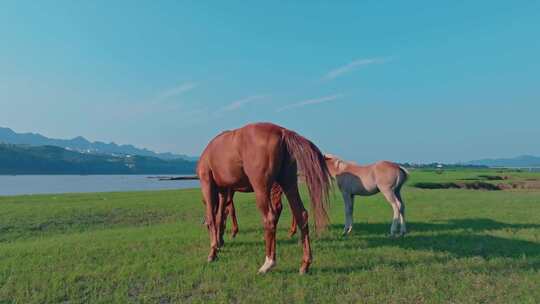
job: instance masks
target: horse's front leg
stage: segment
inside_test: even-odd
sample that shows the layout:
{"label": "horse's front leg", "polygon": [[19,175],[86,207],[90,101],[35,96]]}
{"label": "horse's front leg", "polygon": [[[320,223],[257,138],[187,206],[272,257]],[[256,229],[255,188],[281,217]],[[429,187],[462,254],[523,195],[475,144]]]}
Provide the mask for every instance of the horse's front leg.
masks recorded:
{"label": "horse's front leg", "polygon": [[210,251],[208,255],[208,262],[214,261],[217,257],[218,246],[216,220],[216,212],[219,199],[216,190],[212,185],[213,181],[211,179],[208,174],[200,174],[201,187],[201,191],[203,195],[203,199],[205,206],[205,220],[209,235],[210,241]]}
{"label": "horse's front leg", "polygon": [[352,232],[353,224],[353,216],[354,196],[351,194],[347,192],[342,192],[343,200],[344,200],[345,222],[343,234],[343,235],[347,235],[351,233]]}
{"label": "horse's front leg", "polygon": [[233,201],[231,200],[227,207],[227,213],[230,214],[231,220],[232,220],[232,224],[231,237],[234,238],[237,234],[239,230],[238,225],[235,209],[235,207]]}
{"label": "horse's front leg", "polygon": [[296,234],[297,230],[297,225],[293,214],[291,221],[291,225],[288,234],[289,238],[291,238]]}
{"label": "horse's front leg", "polygon": [[225,229],[225,225],[227,216],[226,211],[226,204],[228,196],[226,192],[221,192],[219,195],[219,199],[216,214],[216,237],[218,241],[218,248],[220,248],[224,245],[224,241],[223,237]]}

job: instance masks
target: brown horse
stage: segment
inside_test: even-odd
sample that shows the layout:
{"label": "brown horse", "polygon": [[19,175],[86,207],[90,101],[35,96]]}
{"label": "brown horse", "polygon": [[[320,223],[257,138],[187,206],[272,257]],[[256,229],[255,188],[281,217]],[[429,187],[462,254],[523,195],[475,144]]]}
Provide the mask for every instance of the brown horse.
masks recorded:
{"label": "brown horse", "polygon": [[[224,243],[223,239],[223,235],[225,230],[225,226],[227,218],[230,215],[232,223],[231,233],[231,237],[235,238],[239,230],[238,225],[234,203],[234,199],[233,201],[235,191],[230,191],[225,203],[226,205],[224,217],[222,225],[221,234],[220,244]],[[279,185],[280,184],[274,183],[271,190],[271,201],[273,206],[280,210],[282,209],[282,197],[283,191]],[[289,237],[291,237],[295,234],[297,229],[295,221],[293,215],[289,232]]]}
{"label": "brown horse", "polygon": [[274,183],[279,184],[288,199],[294,218],[301,230],[301,238],[303,246],[303,258],[299,273],[307,273],[312,259],[309,239],[308,216],[298,191],[297,169],[299,165],[304,173],[310,197],[317,229],[323,229],[328,222],[326,207],[331,178],[323,155],[312,142],[292,131],[270,123],[257,123],[247,125],[241,128],[221,133],[210,142],[201,155],[197,168],[197,173],[200,179],[202,195],[206,205],[206,218],[210,239],[210,252],[207,261],[212,261],[216,258],[223,227],[225,208],[232,191],[255,192],[256,203],[262,215],[265,228],[266,258],[258,273],[265,273],[275,266],[276,254],[276,228],[282,208],[271,200],[271,190]]}
{"label": "brown horse", "polygon": [[[233,239],[239,231],[238,224],[234,203],[234,190],[228,190],[225,195],[220,195],[220,200],[224,199],[226,207],[225,208],[224,218],[222,222],[221,235],[220,240],[220,244],[223,244],[223,235],[225,230],[225,226],[227,218],[230,215],[232,223],[231,236]],[[283,191],[278,183],[273,183],[271,190],[271,202],[273,206],[280,210],[282,209],[282,202],[281,198],[283,193]]]}

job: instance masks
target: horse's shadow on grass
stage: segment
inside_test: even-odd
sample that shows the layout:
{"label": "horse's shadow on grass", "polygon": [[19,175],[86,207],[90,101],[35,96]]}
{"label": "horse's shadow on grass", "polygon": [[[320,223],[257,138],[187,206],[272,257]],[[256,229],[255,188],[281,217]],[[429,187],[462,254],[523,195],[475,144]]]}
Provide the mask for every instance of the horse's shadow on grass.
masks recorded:
{"label": "horse's shadow on grass", "polygon": [[[443,233],[435,236],[420,236],[412,235],[397,239],[384,236],[367,237],[362,239],[368,245],[363,247],[367,249],[380,247],[399,248],[409,250],[442,253],[446,255],[426,258],[420,263],[432,264],[437,263],[446,263],[455,259],[480,258],[486,261],[496,258],[505,258],[506,262],[491,264],[482,264],[474,266],[480,270],[494,271],[499,270],[508,270],[508,267],[538,271],[540,270],[540,243],[523,240],[511,239],[488,235]],[[349,273],[360,271],[370,270],[374,265],[360,265],[352,264],[345,267],[328,267],[319,269],[320,272],[333,273]],[[321,246],[327,248],[334,248],[338,250],[353,250],[361,254],[358,243],[351,240],[342,240],[347,243],[338,245],[329,241]],[[406,259],[402,262],[386,261],[382,264],[396,268],[419,264],[418,260],[409,263]],[[508,266],[507,261],[514,264]],[[473,266],[464,266],[468,268]]]}
{"label": "horse's shadow on grass", "polygon": [[[472,232],[480,232],[484,231],[508,229],[513,230],[526,229],[533,228],[540,229],[540,224],[513,224],[495,221],[495,220],[484,218],[467,218],[463,219],[451,219],[444,221],[431,223],[421,222],[407,222],[407,228],[413,232],[437,232],[457,230],[464,230]],[[390,228],[390,222],[386,223],[355,223],[353,226],[353,231],[359,232],[356,234],[373,234],[378,235],[388,233]],[[329,225],[330,230],[343,230],[343,225],[338,224]]]}
{"label": "horse's shadow on grass", "polygon": [[[430,223],[424,222],[407,222],[408,231],[417,232],[436,232],[456,230],[465,230],[475,232],[506,229],[515,230],[532,228],[536,228],[540,229],[540,224],[513,224],[495,221],[495,220],[484,218],[465,218],[463,219],[452,219]],[[389,233],[391,223],[389,222],[373,223],[355,223],[353,226],[353,236],[358,234],[363,235],[367,234],[370,235],[379,235]],[[263,233],[263,228],[262,227],[244,228],[240,228],[242,233]],[[333,232],[341,232],[343,229],[343,224],[333,224],[329,226],[329,230]],[[279,228],[278,231],[285,230],[289,228]]]}
{"label": "horse's shadow on grass", "polygon": [[[430,258],[425,263],[442,263],[454,259],[479,257],[488,260],[494,258],[503,258],[522,261],[516,266],[529,269],[540,270],[540,243],[531,241],[495,236],[481,233],[491,231],[502,230],[513,233],[522,229],[540,229],[540,224],[511,224],[483,218],[470,218],[466,219],[453,219],[439,223],[409,222],[408,227],[413,233],[401,238],[392,238],[388,237],[389,223],[355,224],[352,235],[344,237],[339,236],[343,228],[342,225],[331,225],[329,232],[322,236],[314,238],[314,244],[326,249],[345,250],[353,250],[361,254],[362,248],[366,249],[382,247],[393,247],[407,250],[426,251],[445,254],[441,256]],[[348,273],[368,270],[374,265],[352,265],[344,267],[331,267],[318,269],[319,272],[338,273]],[[298,244],[298,236],[291,239],[277,239],[278,245]],[[256,241],[230,241],[229,246],[242,246],[253,245]],[[388,265],[395,267],[407,266],[409,262],[405,261],[401,262],[388,261]],[[433,235],[425,234],[433,231]],[[262,238],[258,243],[263,244]]]}
{"label": "horse's shadow on grass", "polygon": [[[469,218],[465,219],[453,219],[440,223],[411,222],[406,225],[410,231],[424,233],[433,231],[434,235],[410,235],[396,239],[388,237],[389,224],[384,223],[364,224],[355,224],[353,228],[354,233],[344,239],[350,238],[350,241],[361,239],[367,242],[369,247],[394,246],[409,249],[431,250],[447,252],[457,257],[481,256],[486,257],[494,256],[505,257],[540,256],[540,243],[483,234],[481,232],[501,230],[514,233],[522,229],[540,229],[540,224],[511,224],[484,218]],[[342,230],[342,225],[331,225],[331,232]],[[332,240],[328,238],[321,238],[322,242]]]}
{"label": "horse's shadow on grass", "polygon": [[[498,257],[509,258],[540,258],[540,243],[533,242],[525,240],[511,239],[489,235],[444,233],[435,236],[415,235],[410,235],[403,238],[396,239],[385,236],[366,237],[362,239],[367,244],[366,248],[389,247],[396,247],[409,250],[415,250],[439,252],[447,253],[455,258],[481,257],[489,259]],[[328,246],[348,250],[358,250],[358,242],[344,240],[345,244],[336,245],[330,242],[320,246]]]}

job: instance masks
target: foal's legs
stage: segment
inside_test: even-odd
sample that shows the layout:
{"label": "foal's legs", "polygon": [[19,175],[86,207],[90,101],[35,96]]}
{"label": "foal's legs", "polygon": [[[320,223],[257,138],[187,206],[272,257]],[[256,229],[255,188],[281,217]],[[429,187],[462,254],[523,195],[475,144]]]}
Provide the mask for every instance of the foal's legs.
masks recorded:
{"label": "foal's legs", "polygon": [[403,200],[401,196],[400,189],[396,189],[395,193],[397,200],[396,202],[398,206],[400,215],[400,233],[401,235],[405,235],[407,233],[405,217],[405,205]]}
{"label": "foal's legs", "polygon": [[344,202],[345,220],[345,224],[344,228],[343,235],[350,234],[352,230],[353,226],[353,214],[354,200],[354,196],[351,194],[346,192],[342,192],[342,194]]}
{"label": "foal's legs", "polygon": [[390,204],[393,210],[393,218],[390,233],[391,236],[395,236],[397,232],[397,227],[399,223],[400,214],[399,209],[399,207],[397,203],[398,200],[393,190],[394,189],[381,189],[381,191],[386,199]]}

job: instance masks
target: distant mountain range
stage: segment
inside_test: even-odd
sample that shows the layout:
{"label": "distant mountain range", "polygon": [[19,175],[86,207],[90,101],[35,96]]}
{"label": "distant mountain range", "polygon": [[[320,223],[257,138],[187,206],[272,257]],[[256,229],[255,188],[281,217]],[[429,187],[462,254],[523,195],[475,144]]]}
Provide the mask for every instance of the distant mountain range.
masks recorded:
{"label": "distant mountain range", "polygon": [[[159,153],[143,148],[138,148],[132,145],[119,145],[115,143],[106,143],[98,141],[92,142],[80,136],[70,139],[54,139],[35,133],[17,133],[11,129],[0,127],[0,161],[0,166],[4,166],[10,162],[23,160],[34,165],[36,161],[43,164],[44,161],[38,153],[47,152],[42,156],[48,159],[46,167],[56,157],[61,157],[53,161],[64,162],[59,166],[67,170],[93,172],[91,168],[84,167],[94,163],[107,164],[103,172],[110,172],[115,174],[130,173],[164,173],[193,173],[198,157],[169,153]],[[497,167],[540,167],[540,157],[528,155],[524,155],[513,158],[481,159],[466,162],[457,165]],[[12,163],[9,167],[0,167],[0,174],[25,174],[15,170],[5,168],[15,168]],[[147,164],[160,168],[165,171],[156,171],[147,166]],[[66,169],[70,161],[73,161],[71,170]],[[53,167],[48,167],[47,172],[57,171],[50,169]],[[32,172],[46,174],[44,171]],[[11,159],[7,160],[8,154]],[[132,166],[135,163],[136,169]],[[32,160],[28,159],[31,155]]]}
{"label": "distant mountain range", "polygon": [[116,156],[100,154],[82,153],[55,146],[35,146],[4,144],[0,144],[0,174],[120,174],[193,174],[195,171],[196,162],[179,158],[168,160],[146,156]]}
{"label": "distant mountain range", "polygon": [[540,157],[528,155],[523,155],[513,158],[484,159],[476,160],[467,162],[466,164],[473,165],[478,165],[492,167],[540,167]]}
{"label": "distant mountain range", "polygon": [[154,157],[166,160],[181,159],[195,161],[199,158],[190,156],[170,153],[159,153],[143,148],[138,148],[132,145],[119,145],[115,143],[106,143],[98,141],[91,142],[81,136],[76,137],[72,139],[57,139],[49,138],[40,134],[34,133],[17,133],[9,128],[0,127],[0,143],[4,143],[20,145],[41,146],[55,146],[82,153],[95,154],[105,154],[115,156],[131,156],[135,155],[142,156]]}

